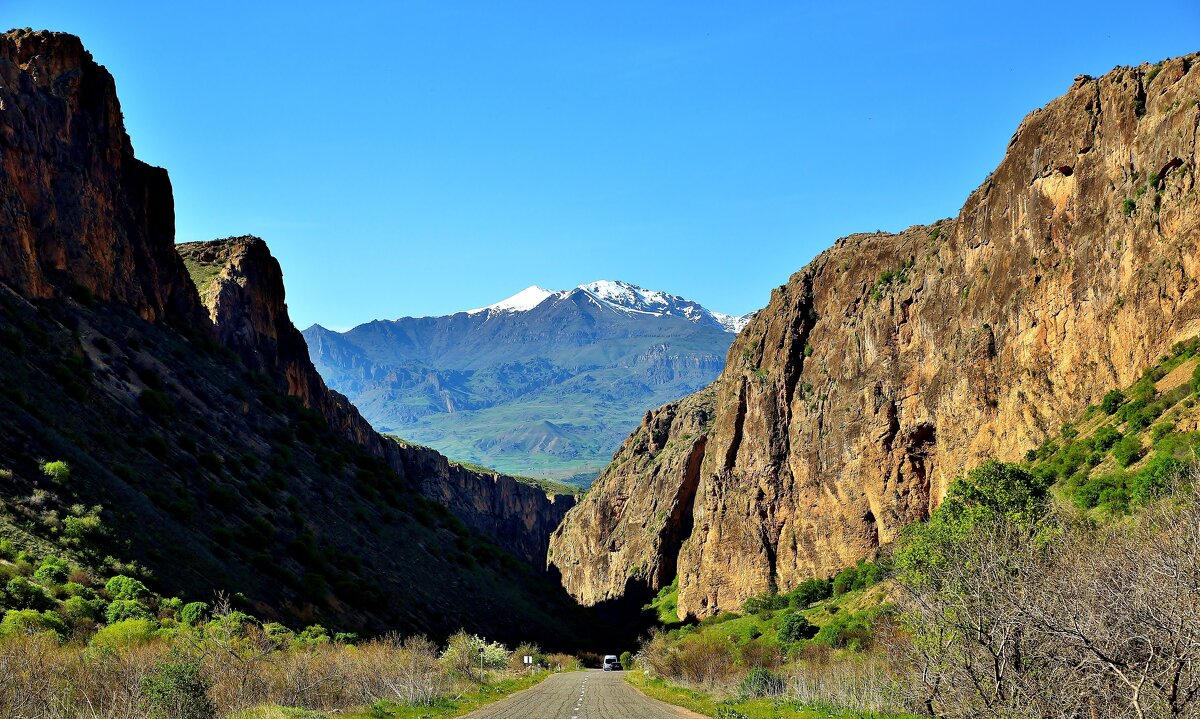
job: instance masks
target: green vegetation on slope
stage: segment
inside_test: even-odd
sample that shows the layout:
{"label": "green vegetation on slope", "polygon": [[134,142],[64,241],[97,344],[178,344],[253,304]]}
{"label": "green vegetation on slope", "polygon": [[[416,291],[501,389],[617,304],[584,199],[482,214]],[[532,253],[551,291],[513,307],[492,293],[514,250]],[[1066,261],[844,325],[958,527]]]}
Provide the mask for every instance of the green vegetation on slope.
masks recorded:
{"label": "green vegetation on slope", "polygon": [[144,321],[125,307],[61,299],[30,302],[0,291],[0,517],[0,534],[37,564],[52,554],[99,578],[126,573],[165,594],[211,600],[216,591],[228,592],[237,609],[296,624],[318,623],[356,631],[389,628],[443,637],[464,626],[510,641],[527,638],[567,645],[589,629],[587,620],[556,585],[463,524],[440,505],[425,499],[378,460],[330,429],[325,419],[281,393],[272,379],[248,370],[237,356],[200,332]]}
{"label": "green vegetation on slope", "polygon": [[[967,716],[983,710],[981,690],[995,706],[1013,707],[1023,701],[1014,680],[973,676],[992,669],[988,656],[1019,664],[1003,641],[1025,607],[1008,605],[1026,579],[1082,617],[1126,616],[1132,626],[1146,619],[1096,607],[1115,599],[1055,596],[1065,575],[1088,574],[1071,581],[1082,587],[1122,561],[1129,593],[1155,582],[1146,569],[1129,564],[1129,557],[1161,545],[1164,550],[1139,563],[1148,566],[1172,561],[1194,569],[1187,531],[1162,529],[1181,526],[1178,516],[1159,508],[1195,464],[1200,443],[1198,340],[1178,344],[1129,389],[1111,391],[1077,422],[1064,425],[1056,437],[1028,453],[1024,465],[988,461],[957,479],[930,520],[907,528],[893,556],[847,568],[834,577],[809,579],[787,593],[771,593],[746,600],[741,613],[725,612],[698,623],[682,624],[676,617],[677,582],[665,588],[646,606],[664,628],[643,643],[637,659],[648,674],[633,681],[652,695],[711,716],[800,716],[818,706],[827,717],[925,708],[947,716]],[[1075,671],[1058,661],[1080,656],[1066,641],[1027,645],[1044,675],[1021,679],[1055,700],[1072,700],[1046,684],[1044,676]],[[1185,612],[1177,616],[1179,636],[1200,640],[1200,624]],[[1169,611],[1180,595],[1165,591],[1147,601],[1159,611]],[[1180,677],[1200,687],[1200,676],[1190,669]],[[1112,676],[1095,678],[1113,695]],[[1038,632],[1026,625],[1017,636],[1034,637]],[[1045,621],[1048,614],[1025,616],[1030,621]],[[1080,676],[1061,681],[1077,687]]]}

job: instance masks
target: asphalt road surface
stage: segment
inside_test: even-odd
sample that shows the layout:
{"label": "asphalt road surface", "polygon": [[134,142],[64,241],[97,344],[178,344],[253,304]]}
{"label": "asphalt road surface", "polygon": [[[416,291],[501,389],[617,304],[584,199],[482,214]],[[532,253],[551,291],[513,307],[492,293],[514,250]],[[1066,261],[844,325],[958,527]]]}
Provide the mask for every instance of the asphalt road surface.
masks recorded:
{"label": "asphalt road surface", "polygon": [[466,715],[466,719],[704,719],[698,714],[648,698],[624,681],[623,672],[604,672],[599,669],[553,675],[534,687],[510,696]]}

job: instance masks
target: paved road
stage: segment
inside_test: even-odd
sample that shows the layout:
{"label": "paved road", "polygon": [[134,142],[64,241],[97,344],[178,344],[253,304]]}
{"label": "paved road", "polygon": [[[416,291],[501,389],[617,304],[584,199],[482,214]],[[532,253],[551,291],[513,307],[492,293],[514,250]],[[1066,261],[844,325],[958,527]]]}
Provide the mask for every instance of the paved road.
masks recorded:
{"label": "paved road", "polygon": [[598,669],[554,675],[532,688],[513,695],[468,714],[465,719],[703,719],[700,715],[646,697],[624,681],[622,672],[603,672]]}

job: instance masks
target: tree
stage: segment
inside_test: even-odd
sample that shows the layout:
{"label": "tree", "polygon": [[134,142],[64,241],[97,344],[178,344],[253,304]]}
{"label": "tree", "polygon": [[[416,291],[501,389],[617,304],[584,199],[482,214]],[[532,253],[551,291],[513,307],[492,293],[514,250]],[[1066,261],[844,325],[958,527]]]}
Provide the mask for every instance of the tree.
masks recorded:
{"label": "tree", "polygon": [[118,575],[111,578],[105,585],[105,589],[114,600],[140,600],[149,597],[150,593],[144,584],[138,580],[124,575]]}
{"label": "tree", "polygon": [[40,468],[43,474],[47,477],[55,484],[63,485],[69,480],[71,472],[71,467],[66,461],[49,461],[41,463]]}
{"label": "tree", "polygon": [[781,621],[778,634],[780,641],[791,643],[812,639],[818,633],[818,628],[812,624],[801,614],[792,612],[785,615]]}
{"label": "tree", "polygon": [[187,625],[196,626],[203,622],[209,611],[209,605],[204,602],[190,602],[183,606],[179,616],[181,622]]}

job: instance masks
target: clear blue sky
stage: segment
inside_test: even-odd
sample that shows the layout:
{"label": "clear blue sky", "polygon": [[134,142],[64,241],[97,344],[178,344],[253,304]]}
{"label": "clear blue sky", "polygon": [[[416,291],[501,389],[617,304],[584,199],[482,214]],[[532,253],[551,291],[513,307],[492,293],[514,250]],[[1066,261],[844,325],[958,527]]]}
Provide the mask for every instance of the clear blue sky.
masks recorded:
{"label": "clear blue sky", "polygon": [[690,297],[722,312],[743,313],[764,305],[770,290],[839,236],[855,231],[895,230],[953,214],[997,162],[1022,116],[1068,89],[1074,76],[1200,50],[1200,5],[1193,0],[1134,4],[1127,2],[886,3],[502,2],[225,2],[7,0],[1,13],[11,25],[75,32],[116,78],[130,133],[140,158],[171,170],[180,241],[249,233],[263,236],[283,263],[295,323],[344,328],[372,319],[443,313],[491,303],[533,283],[558,290],[597,278],[620,279]]}

